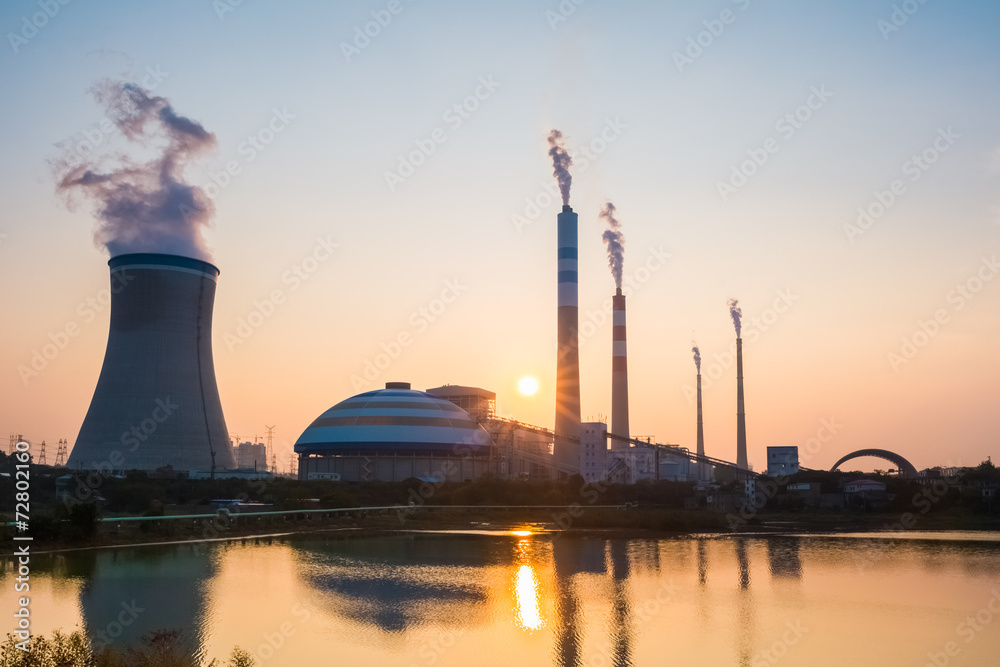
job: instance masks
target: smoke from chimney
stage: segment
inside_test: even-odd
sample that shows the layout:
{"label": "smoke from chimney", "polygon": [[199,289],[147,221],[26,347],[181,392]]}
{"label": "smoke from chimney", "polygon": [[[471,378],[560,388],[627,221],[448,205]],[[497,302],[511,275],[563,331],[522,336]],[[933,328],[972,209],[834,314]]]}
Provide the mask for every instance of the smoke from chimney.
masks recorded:
{"label": "smoke from chimney", "polygon": [[742,311],[738,304],[738,299],[729,299],[728,302],[731,318],[732,318],[737,336],[737,338],[741,338],[741,325]]}
{"label": "smoke from chimney", "polygon": [[700,349],[696,343],[692,340],[692,351],[694,360],[698,374],[700,374],[701,366],[701,360]]}
{"label": "smoke from chimney", "polygon": [[210,254],[201,235],[203,228],[210,225],[214,210],[213,202],[202,189],[184,182],[184,170],[191,161],[217,146],[216,137],[197,122],[177,114],[166,98],[150,95],[149,91],[133,83],[104,80],[94,85],[90,92],[131,146],[144,153],[156,153],[152,160],[138,161],[120,153],[88,154],[81,163],[66,146],[61,157],[54,160],[52,165],[58,180],[56,191],[65,196],[69,207],[74,210],[79,198],[91,204],[100,223],[95,233],[95,242],[106,248],[112,257],[124,254],[149,252],[174,254],[209,261]]}
{"label": "smoke from chimney", "polygon": [[554,171],[553,174],[556,178],[559,184],[563,205],[568,207],[572,177],[569,171],[569,167],[573,164],[572,159],[564,147],[562,133],[558,130],[552,129],[547,139],[550,146],[549,154],[552,158]]}
{"label": "smoke from chimney", "polygon": [[604,231],[602,237],[607,247],[609,264],[616,284],[616,288],[621,289],[624,259],[624,236],[621,230],[621,222],[615,218],[616,206],[609,201],[600,212],[599,217],[607,222],[608,229]]}

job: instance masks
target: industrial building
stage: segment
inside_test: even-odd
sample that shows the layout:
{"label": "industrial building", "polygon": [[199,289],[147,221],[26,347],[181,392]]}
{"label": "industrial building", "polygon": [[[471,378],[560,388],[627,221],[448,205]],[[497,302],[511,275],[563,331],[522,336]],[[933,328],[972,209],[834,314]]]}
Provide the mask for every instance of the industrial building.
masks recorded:
{"label": "industrial building", "polygon": [[799,458],[797,446],[767,446],[767,475],[771,477],[786,476],[793,475],[799,471]]}
{"label": "industrial building", "polygon": [[366,392],[344,400],[323,413],[307,427],[293,447],[299,458],[299,479],[339,479],[343,481],[400,481],[411,478],[439,481],[463,481],[477,478],[491,470],[491,437],[470,414],[447,399],[411,389],[409,383],[389,382],[384,389]]}
{"label": "industrial building", "polygon": [[169,254],[135,253],[110,258],[111,306],[109,337],[104,362],[88,412],[67,462],[70,469],[155,470],[168,467],[178,472],[203,471],[215,472],[236,467],[216,383],[212,346],[212,316],[219,269],[205,261]]}

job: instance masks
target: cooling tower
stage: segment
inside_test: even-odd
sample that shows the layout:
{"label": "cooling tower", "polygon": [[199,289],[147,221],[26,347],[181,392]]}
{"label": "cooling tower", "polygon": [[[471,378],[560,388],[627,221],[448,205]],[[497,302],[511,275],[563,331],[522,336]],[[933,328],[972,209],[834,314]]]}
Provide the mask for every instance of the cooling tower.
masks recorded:
{"label": "cooling tower", "polygon": [[[700,457],[705,457],[703,425],[702,398],[702,391],[701,374],[697,373],[697,425],[696,448],[696,454]],[[699,481],[708,481],[708,465],[700,460],[697,467]]]}
{"label": "cooling tower", "polygon": [[[612,408],[611,433],[627,438],[630,436],[629,423],[628,387],[626,342],[626,321],[625,298],[620,287],[613,298],[613,339],[612,362]],[[626,449],[630,446],[628,442],[613,440],[612,449]]]}
{"label": "cooling tower", "polygon": [[737,338],[737,448],[737,467],[744,470],[749,470],[747,451],[746,430],[744,403],[743,372],[742,347],[742,342],[741,338]]}
{"label": "cooling tower", "polygon": [[554,456],[558,462],[579,467],[580,403],[578,316],[578,218],[570,206],[565,205],[557,218],[558,295],[556,400]]}
{"label": "cooling tower", "polygon": [[235,467],[215,377],[212,348],[212,318],[218,268],[206,262],[181,256],[145,253],[120,255],[109,260],[112,289],[109,337],[104,362],[94,395],[68,463],[72,469],[153,470],[168,465],[179,471],[218,471]]}

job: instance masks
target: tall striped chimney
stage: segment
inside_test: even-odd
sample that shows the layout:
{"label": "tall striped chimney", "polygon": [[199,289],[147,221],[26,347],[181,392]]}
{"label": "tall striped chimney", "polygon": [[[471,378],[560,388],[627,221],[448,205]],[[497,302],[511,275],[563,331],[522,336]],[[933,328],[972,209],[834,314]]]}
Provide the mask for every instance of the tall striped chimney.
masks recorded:
{"label": "tall striped chimney", "polygon": [[[699,457],[705,457],[703,425],[702,398],[702,389],[701,374],[697,373],[697,427],[696,452]],[[708,468],[707,464],[699,460],[697,468],[699,481],[708,481]]]}
{"label": "tall striped chimney", "polygon": [[743,374],[742,345],[742,339],[737,337],[737,450],[737,467],[744,470],[749,470],[747,450],[744,399]]}
{"label": "tall striped chimney", "polygon": [[557,343],[558,347],[556,385],[556,400],[554,456],[558,462],[575,466],[580,466],[579,443],[581,417],[580,400],[578,317],[578,217],[569,205],[564,205],[557,218],[558,298],[557,319]]}
{"label": "tall striped chimney", "polygon": [[[612,408],[611,433],[628,438],[630,434],[629,425],[628,387],[626,341],[626,320],[625,297],[622,292],[621,288],[617,288],[613,301],[613,339],[612,362]],[[625,449],[629,448],[629,443],[615,440],[611,446],[615,449]]]}

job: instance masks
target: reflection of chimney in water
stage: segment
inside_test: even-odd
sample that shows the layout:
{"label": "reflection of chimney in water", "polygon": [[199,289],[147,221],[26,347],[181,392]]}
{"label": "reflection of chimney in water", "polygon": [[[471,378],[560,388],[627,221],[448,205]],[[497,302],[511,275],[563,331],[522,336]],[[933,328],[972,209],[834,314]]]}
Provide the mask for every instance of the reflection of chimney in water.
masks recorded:
{"label": "reflection of chimney in water", "polygon": [[554,540],[553,545],[553,556],[556,584],[556,612],[558,616],[556,627],[556,650],[558,658],[558,667],[578,667],[582,664],[580,654],[580,631],[576,628],[583,623],[580,617],[579,604],[573,589],[571,578],[578,570],[574,546],[563,540]]}
{"label": "reflection of chimney in water", "polygon": [[746,542],[743,538],[738,538],[735,542],[735,550],[737,559],[739,576],[740,588],[746,591],[750,586],[750,573]]}
{"label": "reflection of chimney in water", "polygon": [[699,584],[703,586],[707,584],[707,564],[706,541],[700,538],[697,542],[697,563],[699,580]]}
{"label": "reflection of chimney in water", "polygon": [[612,564],[613,592],[613,600],[611,638],[614,665],[632,665],[632,633],[631,610],[628,589],[628,581],[630,569],[629,556],[626,542],[619,540],[614,540],[610,546],[610,552]]}
{"label": "reflection of chimney in water", "polygon": [[779,578],[802,579],[802,566],[800,558],[800,538],[788,537],[767,540],[767,547],[769,567],[772,578]]}

